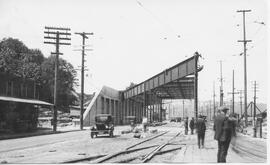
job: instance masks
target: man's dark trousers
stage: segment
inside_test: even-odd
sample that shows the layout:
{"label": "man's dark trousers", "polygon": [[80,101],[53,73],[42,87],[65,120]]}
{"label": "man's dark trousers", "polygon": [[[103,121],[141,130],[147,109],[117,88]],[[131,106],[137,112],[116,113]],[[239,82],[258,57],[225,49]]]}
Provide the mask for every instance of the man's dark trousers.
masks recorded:
{"label": "man's dark trousers", "polygon": [[218,143],[218,154],[217,156],[218,162],[226,162],[226,158],[228,149],[229,148],[230,140],[222,141],[219,140]]}
{"label": "man's dark trousers", "polygon": [[189,134],[188,133],[188,127],[185,127],[185,135]]}
{"label": "man's dark trousers", "polygon": [[204,147],[204,144],[205,132],[201,133],[199,133],[197,134],[198,138],[198,147],[200,148],[202,144],[202,147]]}

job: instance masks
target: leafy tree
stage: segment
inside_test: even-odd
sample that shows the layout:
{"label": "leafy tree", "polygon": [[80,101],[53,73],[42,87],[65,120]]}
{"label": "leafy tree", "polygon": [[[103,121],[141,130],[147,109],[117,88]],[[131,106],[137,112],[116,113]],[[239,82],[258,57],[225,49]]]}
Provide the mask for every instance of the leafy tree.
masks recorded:
{"label": "leafy tree", "polygon": [[132,82],[131,82],[129,86],[125,88],[128,89],[134,87],[136,84]]}
{"label": "leafy tree", "polygon": [[[76,74],[77,74],[73,66],[65,60],[60,58],[59,59],[59,63],[58,82],[58,104],[61,108],[65,110],[68,105],[73,104],[73,103],[76,99],[72,92],[74,92],[74,86],[77,85],[76,80]],[[47,88],[44,89],[46,90],[45,94],[50,95],[50,101],[52,102],[53,97],[54,85],[55,62],[55,56],[49,56],[42,64],[41,69],[42,67],[42,74],[41,76],[43,81],[42,83],[47,85]],[[50,91],[50,93],[47,92]]]}
{"label": "leafy tree", "polygon": [[[0,41],[0,71],[10,75],[17,76],[22,78],[22,80],[29,79],[35,81],[39,86],[41,91],[40,94],[40,98],[49,102],[53,102],[54,78],[54,73],[55,57],[51,56],[47,58],[45,58],[41,51],[37,49],[30,49],[21,41],[17,39],[9,38],[5,38]],[[74,102],[75,98],[72,93],[74,90],[74,85],[76,85],[76,72],[72,65],[66,61],[60,58],[59,60],[58,85],[58,105],[64,109]]]}
{"label": "leafy tree", "polygon": [[30,79],[38,82],[40,81],[41,71],[41,67],[40,69],[41,64],[44,60],[44,57],[40,50],[36,49],[28,49],[22,42],[17,39],[9,38],[8,39],[4,38],[0,43],[0,71],[16,76],[20,77],[24,79]]}

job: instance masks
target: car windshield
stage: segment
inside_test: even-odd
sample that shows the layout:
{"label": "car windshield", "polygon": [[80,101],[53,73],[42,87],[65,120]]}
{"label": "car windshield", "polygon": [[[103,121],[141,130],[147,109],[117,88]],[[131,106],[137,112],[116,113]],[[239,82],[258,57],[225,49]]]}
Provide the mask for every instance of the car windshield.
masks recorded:
{"label": "car windshield", "polygon": [[96,122],[102,122],[102,123],[106,122],[110,122],[111,120],[111,116],[99,116],[97,117],[96,118]]}

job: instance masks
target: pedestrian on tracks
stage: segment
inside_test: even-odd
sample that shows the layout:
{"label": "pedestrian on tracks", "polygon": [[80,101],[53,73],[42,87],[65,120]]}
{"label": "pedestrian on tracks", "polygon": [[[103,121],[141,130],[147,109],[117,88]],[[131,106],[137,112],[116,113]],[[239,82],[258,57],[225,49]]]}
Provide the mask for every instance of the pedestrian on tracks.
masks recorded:
{"label": "pedestrian on tracks", "polygon": [[189,134],[188,133],[188,118],[187,116],[184,122],[186,123],[184,123],[185,129],[185,135]]}
{"label": "pedestrian on tracks", "polygon": [[205,121],[202,116],[203,115],[199,115],[196,123],[197,134],[198,144],[198,148],[201,148],[201,145],[203,149],[204,148],[204,144],[205,134],[206,128]]}
{"label": "pedestrian on tracks", "polygon": [[194,124],[194,117],[192,117],[191,122],[190,120],[189,126],[191,130],[191,134],[193,134],[194,126],[195,122]]}
{"label": "pedestrian on tracks", "polygon": [[145,115],[142,120],[143,130],[143,132],[146,132],[147,128],[147,122],[148,124],[147,117]]}
{"label": "pedestrian on tracks", "polygon": [[232,118],[227,115],[227,110],[228,112],[229,108],[224,106],[222,106],[219,108],[220,114],[216,116],[214,123],[214,128],[215,134],[214,139],[218,141],[218,149],[217,158],[217,162],[226,162],[226,158],[228,150],[232,136],[235,135],[234,130],[234,125],[233,123],[235,122]]}

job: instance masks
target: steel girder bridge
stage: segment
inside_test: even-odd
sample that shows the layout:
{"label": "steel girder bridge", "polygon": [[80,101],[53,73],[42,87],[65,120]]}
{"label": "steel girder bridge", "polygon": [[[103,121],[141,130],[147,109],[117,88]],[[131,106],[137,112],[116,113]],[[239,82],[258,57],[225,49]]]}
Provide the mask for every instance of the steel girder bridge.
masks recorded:
{"label": "steel girder bridge", "polygon": [[194,115],[197,120],[198,112],[198,72],[204,68],[198,65],[198,61],[200,54],[196,52],[193,56],[175,65],[152,77],[141,83],[127,89],[127,90],[120,92],[121,100],[121,108],[122,110],[120,116],[122,116],[125,124],[128,116],[135,116],[140,121],[144,115],[146,117],[152,122],[153,120],[158,121],[162,121],[165,116],[165,112],[162,108],[162,100],[167,99],[194,99]]}

